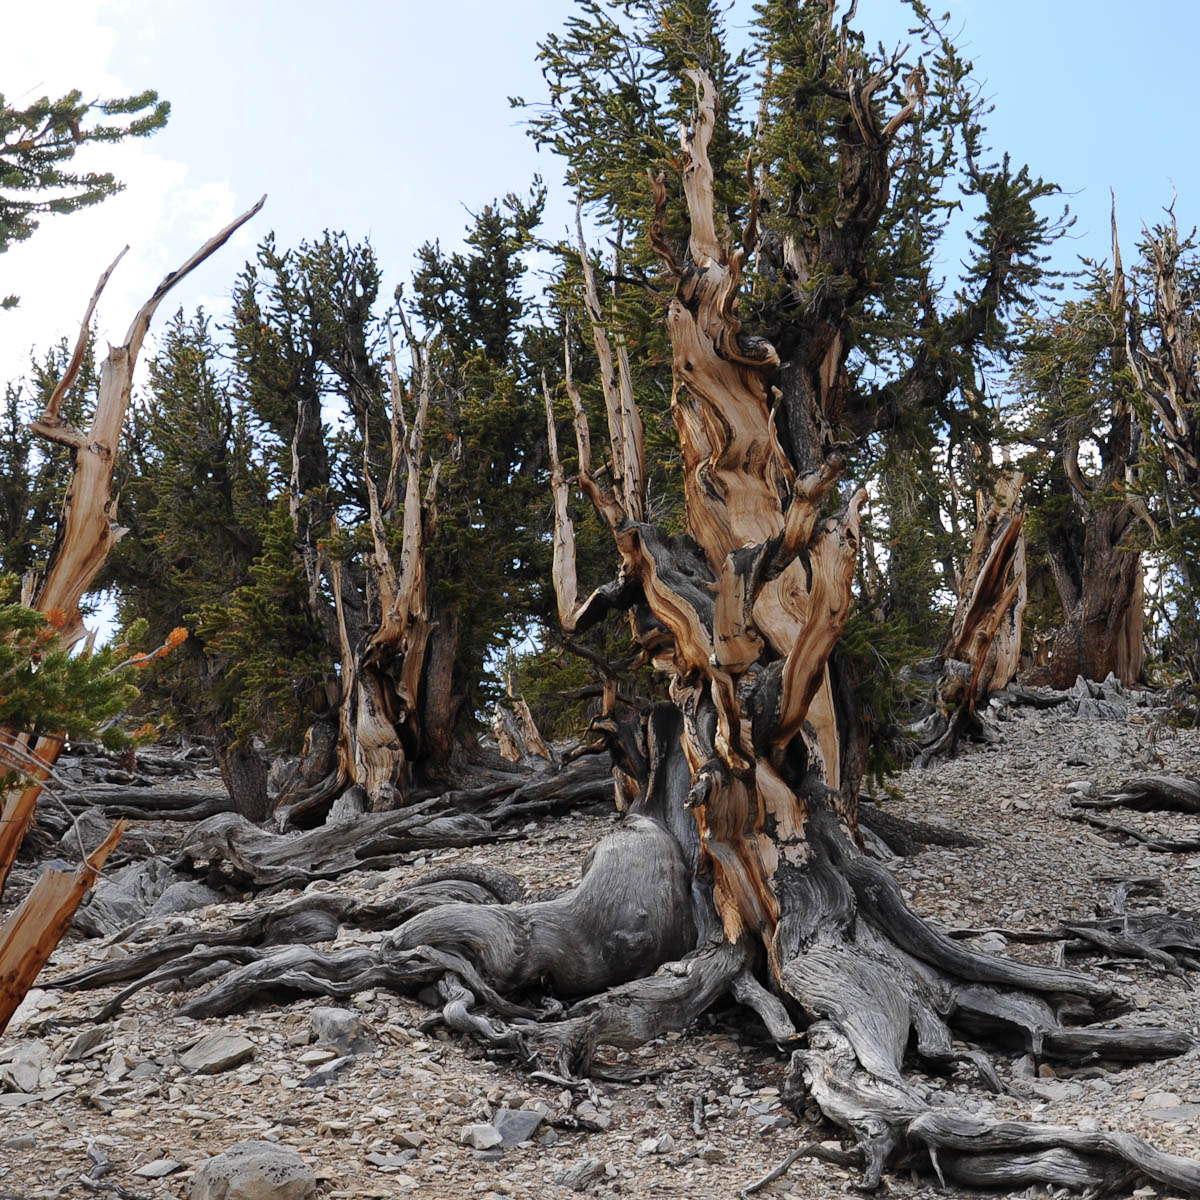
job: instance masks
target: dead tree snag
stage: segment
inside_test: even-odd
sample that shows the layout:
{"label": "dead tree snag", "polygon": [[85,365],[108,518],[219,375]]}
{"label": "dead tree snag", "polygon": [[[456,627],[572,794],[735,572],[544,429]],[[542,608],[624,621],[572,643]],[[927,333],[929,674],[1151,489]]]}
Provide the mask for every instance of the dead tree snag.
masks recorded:
{"label": "dead tree snag", "polygon": [[942,674],[936,688],[934,713],[922,723],[921,761],[926,763],[945,751],[952,752],[962,734],[979,734],[984,728],[977,704],[1013,681],[1021,665],[1022,619],[1027,599],[1023,513],[1019,495],[1024,478],[1018,470],[1002,474],[989,489],[979,488],[976,497],[977,520],[971,550],[962,573],[957,606],[941,650]]}
{"label": "dead tree snag", "polygon": [[[155,312],[171,288],[225,244],[234,232],[260,211],[266,196],[201,246],[179,269],[167,275],[135,316],[123,343],[110,349],[102,368],[99,393],[91,426],[85,434],[62,416],[61,408],[82,364],[91,318],[100,295],[121,255],[102,275],[88,305],[73,356],[40,417],[31,426],[32,432],[71,449],[73,468],[48,566],[39,581],[27,581],[30,605],[43,613],[58,612],[64,642],[70,646],[86,636],[79,606],[111,548],[124,532],[113,519],[115,504],[112,485],[121,432],[130,398],[136,361]],[[125,827],[121,821],[77,873],[55,871],[43,876],[0,933],[0,1031],[66,930],[75,911]],[[63,745],[62,737],[31,738],[22,730],[0,727],[0,746],[16,747],[32,758],[31,784],[5,797],[0,808],[0,890],[7,878],[21,841],[34,816],[37,798]]]}

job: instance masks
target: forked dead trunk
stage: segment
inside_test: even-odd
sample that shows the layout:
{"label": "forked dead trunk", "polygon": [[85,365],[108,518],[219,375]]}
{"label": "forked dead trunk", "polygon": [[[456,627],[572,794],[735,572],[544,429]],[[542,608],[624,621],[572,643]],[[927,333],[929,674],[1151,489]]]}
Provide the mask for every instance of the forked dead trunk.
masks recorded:
{"label": "forked dead trunk", "polygon": [[[111,348],[102,368],[99,394],[91,426],[85,434],[62,416],[62,405],[82,365],[92,313],[117,260],[102,275],[87,308],[72,358],[40,417],[30,426],[33,433],[71,448],[73,467],[56,536],[46,569],[34,587],[30,605],[42,613],[57,612],[63,641],[69,647],[86,635],[79,606],[113,545],[125,531],[114,522],[113,474],[137,359],[156,309],[172,287],[215,252],[262,207],[265,197],[200,247],[179,269],[167,275],[137,313],[122,344]],[[0,1032],[60,940],[125,827],[120,821],[77,872],[47,872],[0,929]],[[29,785],[0,796],[0,893],[25,833],[34,818],[38,796],[65,742],[60,735],[34,739],[21,729],[0,724],[0,746],[33,759]]]}
{"label": "forked dead trunk", "polygon": [[1019,498],[1024,476],[1016,470],[1001,474],[988,489],[980,488],[976,497],[976,524],[971,550],[962,573],[957,606],[939,655],[943,670],[935,689],[935,712],[921,723],[922,745],[919,761],[926,763],[944,752],[952,753],[963,734],[977,735],[985,729],[977,706],[990,694],[1009,685],[1021,667],[1022,620],[1028,596],[1022,507]]}

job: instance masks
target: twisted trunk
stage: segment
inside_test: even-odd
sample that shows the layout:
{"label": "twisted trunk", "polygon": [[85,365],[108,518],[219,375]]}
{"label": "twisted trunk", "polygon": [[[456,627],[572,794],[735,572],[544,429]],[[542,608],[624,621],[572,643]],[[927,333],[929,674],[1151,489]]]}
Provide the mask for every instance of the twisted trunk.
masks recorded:
{"label": "twisted trunk", "polygon": [[[1166,1029],[1066,1029],[1062,1018],[1096,1017],[1115,1000],[1110,987],[1076,971],[1017,962],[966,949],[909,911],[891,874],[858,849],[853,704],[829,664],[849,611],[862,491],[832,503],[842,461],[828,451],[827,430],[800,451],[802,423],[781,440],[768,399],[781,376],[780,356],[770,344],[743,336],[735,307],[745,258],[756,243],[753,217],[738,247],[717,236],[708,150],[716,113],[712,81],[696,73],[698,116],[681,152],[692,236],[681,259],[664,240],[665,186],[657,180],[655,239],[675,277],[667,321],[673,353],[673,413],[683,462],[688,531],[669,538],[647,520],[639,420],[620,352],[611,353],[592,283],[587,297],[605,394],[612,464],[592,471],[590,434],[568,367],[567,388],[575,407],[581,487],[607,523],[619,554],[620,576],[580,602],[567,497],[548,404],[556,523],[554,576],[562,625],[571,634],[626,609],[644,655],[669,678],[671,702],[653,706],[622,744],[621,770],[639,790],[620,828],[591,852],[578,887],[550,901],[519,907],[457,901],[413,915],[378,946],[324,954],[298,945],[258,953],[187,1007],[192,1016],[230,1011],[267,987],[345,996],[368,982],[416,990],[436,981],[447,1025],[558,1074],[589,1070],[597,1045],[633,1046],[687,1024],[726,994],[755,1011],[779,1045],[793,1048],[788,1097],[799,1109],[809,1095],[849,1136],[869,1187],[901,1147],[939,1173],[972,1183],[1071,1180],[1086,1187],[1140,1173],[1200,1193],[1200,1164],[1156,1153],[1135,1139],[975,1117],[948,1104],[931,1105],[903,1073],[908,1048],[937,1069],[963,1064],[994,1090],[1000,1083],[987,1055],[955,1038],[993,1037],[1004,1046],[1067,1062],[1176,1054],[1193,1040]],[[887,79],[857,81],[854,110],[865,160],[886,166],[891,140],[911,103],[881,129],[870,97]],[[833,405],[849,352],[839,335],[803,353]],[[535,1009],[527,997],[544,982],[575,1003],[562,1015],[556,998]],[[866,199],[880,212],[888,196],[868,174]],[[799,287],[823,265],[797,258]],[[807,426],[819,431],[836,410],[826,405]]]}
{"label": "twisted trunk", "polygon": [[[437,466],[422,486],[423,441],[431,396],[431,382],[423,348],[405,325],[413,354],[413,379],[419,396],[411,427],[403,412],[403,393],[393,351],[391,364],[390,471],[382,492],[372,472],[368,428],[364,416],[362,477],[368,500],[373,552],[366,565],[369,621],[365,621],[345,563],[325,559],[322,564],[333,598],[333,625],[340,654],[340,688],[335,767],[318,785],[281,799],[276,816],[281,825],[322,816],[336,797],[347,795],[350,808],[380,813],[402,805],[419,765],[431,768],[448,760],[455,709],[446,693],[456,645],[455,621],[434,621],[429,611],[426,550],[436,524]],[[398,506],[397,489],[403,478],[402,544],[396,557],[389,543],[389,519]],[[331,519],[332,531],[338,533],[337,519]]]}

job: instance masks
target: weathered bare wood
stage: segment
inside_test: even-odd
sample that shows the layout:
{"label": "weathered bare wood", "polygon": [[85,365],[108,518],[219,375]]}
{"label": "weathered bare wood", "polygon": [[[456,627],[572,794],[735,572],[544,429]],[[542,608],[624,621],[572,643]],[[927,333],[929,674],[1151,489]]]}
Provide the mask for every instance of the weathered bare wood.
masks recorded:
{"label": "weathered bare wood", "polygon": [[[578,604],[578,590],[574,525],[569,512],[569,492],[558,449],[557,433],[552,400],[544,372],[542,386],[545,403],[548,441],[551,469],[551,484],[554,512],[552,579],[556,597],[560,624],[565,632],[570,633]],[[581,463],[581,472],[591,469]],[[586,418],[583,425],[586,437]]]}
{"label": "weathered bare wood", "polygon": [[1072,794],[1059,811],[1066,817],[1138,842],[1155,851],[1163,853],[1188,853],[1200,848],[1200,836],[1173,837],[1147,833],[1128,825],[1096,815],[1096,811],[1125,807],[1141,811],[1177,811],[1193,815],[1200,814],[1200,782],[1186,777],[1161,774],[1137,778],[1096,797]]}
{"label": "weathered bare wood", "polygon": [[[425,552],[437,521],[436,495],[439,467],[435,464],[422,489],[424,433],[433,392],[425,345],[416,338],[402,310],[401,314],[412,357],[412,380],[419,398],[411,424],[403,412],[403,393],[390,332],[390,465],[382,497],[370,465],[369,433],[364,422],[362,474],[374,552],[367,563],[380,614],[374,626],[363,636],[349,617],[344,564],[328,561],[324,564],[334,601],[333,622],[341,657],[336,768],[318,786],[283,797],[277,813],[282,823],[323,807],[345,790],[359,788],[370,811],[385,811],[404,803],[430,702],[422,693],[428,647],[436,625],[429,614]],[[388,539],[402,466],[404,478],[401,548],[395,562]],[[336,515],[330,515],[332,529],[338,529]]]}
{"label": "weathered bare wood", "polygon": [[641,418],[633,394],[629,363],[623,342],[619,342],[616,364],[605,323],[598,290],[582,227],[581,201],[577,199],[576,220],[579,257],[584,279],[584,301],[600,369],[599,373],[606,407],[610,449],[613,459],[613,477],[618,481],[620,502],[629,520],[640,521],[645,517],[645,495],[644,436]]}
{"label": "weathered bare wood", "polygon": [[[41,791],[41,782],[48,778],[56,755],[61,748],[61,739],[40,738],[32,748],[32,765],[23,764],[20,772],[32,781],[27,786],[7,793],[0,804],[0,896],[2,896],[7,879],[23,838],[33,818]],[[10,740],[14,747],[24,750],[26,739],[16,731],[0,730],[0,736]]]}
{"label": "weathered bare wood", "polygon": [[[102,367],[100,388],[92,424],[85,435],[61,417],[61,405],[76,377],[86,348],[87,327],[103,288],[124,252],[105,270],[93,292],[72,358],[39,419],[29,426],[32,432],[74,448],[72,473],[46,572],[34,583],[29,583],[29,605],[44,613],[56,613],[62,644],[72,646],[85,636],[79,605],[111,548],[123,533],[113,520],[112,480],[121,432],[130,397],[137,357],[156,309],[172,287],[215,252],[262,207],[265,197],[206,242],[178,269],[165,277],[135,316],[122,346],[112,347]],[[47,779],[48,771],[38,767],[31,775],[36,784],[15,798],[5,797],[0,828],[0,890],[35,808],[40,789],[35,782]],[[39,762],[51,768],[63,745],[60,737],[43,738],[34,750]],[[0,727],[0,742],[29,744],[21,730]]]}
{"label": "weathered bare wood", "polygon": [[13,911],[0,929],[0,1034],[4,1030],[16,1009],[32,985],[69,926],[79,904],[97,878],[104,863],[124,832],[125,822],[118,822],[96,850],[89,855],[76,872],[53,870],[44,872],[18,907]]}
{"label": "weathered bare wood", "polygon": [[49,566],[36,589],[34,606],[45,613],[55,609],[63,614],[63,641],[71,645],[85,634],[78,607],[108,552],[123,533],[111,518],[112,503],[111,482],[122,428],[129,401],[136,361],[154,313],[171,288],[225,244],[234,233],[260,210],[266,197],[229,224],[190,256],[181,267],[166,276],[134,317],[123,343],[111,348],[102,368],[99,394],[91,426],[86,433],[75,429],[59,415],[62,396],[56,393],[46,411],[31,426],[31,431],[56,441],[67,439],[76,449],[75,464]]}
{"label": "weathered bare wood", "polygon": [[988,490],[979,490],[976,501],[977,519],[971,550],[963,570],[958,604],[941,652],[943,658],[970,663],[972,669],[965,700],[972,710],[979,699],[1010,684],[1020,666],[1022,617],[1027,595],[1020,492],[1025,477],[1017,470],[1002,473]]}

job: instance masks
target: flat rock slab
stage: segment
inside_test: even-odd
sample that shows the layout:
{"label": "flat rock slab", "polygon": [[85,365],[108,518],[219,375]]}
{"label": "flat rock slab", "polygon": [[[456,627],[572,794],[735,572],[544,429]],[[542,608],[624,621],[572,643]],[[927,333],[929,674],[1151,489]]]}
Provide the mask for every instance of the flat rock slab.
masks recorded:
{"label": "flat rock slab", "polygon": [[137,1177],[151,1179],[165,1178],[181,1168],[182,1164],[176,1160],[161,1157],[133,1170],[132,1174]]}
{"label": "flat rock slab", "polygon": [[245,1037],[222,1033],[215,1033],[206,1036],[179,1057],[180,1065],[191,1072],[199,1074],[212,1074],[229,1070],[253,1057],[256,1045]]}
{"label": "flat rock slab", "polygon": [[520,1142],[530,1140],[543,1119],[542,1113],[525,1109],[514,1109],[501,1107],[495,1111],[490,1125],[499,1133],[501,1140],[500,1144],[505,1148],[516,1147]]}
{"label": "flat rock slab", "polygon": [[346,1055],[327,1062],[318,1068],[300,1082],[302,1087],[311,1088],[324,1087],[338,1078],[354,1061],[354,1055]]}
{"label": "flat rock slab", "polygon": [[295,1150],[267,1142],[242,1142],[203,1163],[191,1179],[187,1200],[313,1200],[317,1193],[315,1174]]}
{"label": "flat rock slab", "polygon": [[1200,1118],[1200,1103],[1184,1103],[1177,1105],[1161,1107],[1148,1111],[1147,1116],[1151,1119],[1162,1122],[1194,1125]]}
{"label": "flat rock slab", "polygon": [[503,1139],[501,1133],[494,1125],[487,1123],[475,1123],[464,1126],[461,1132],[461,1142],[465,1145],[477,1150],[488,1150],[501,1145]]}

